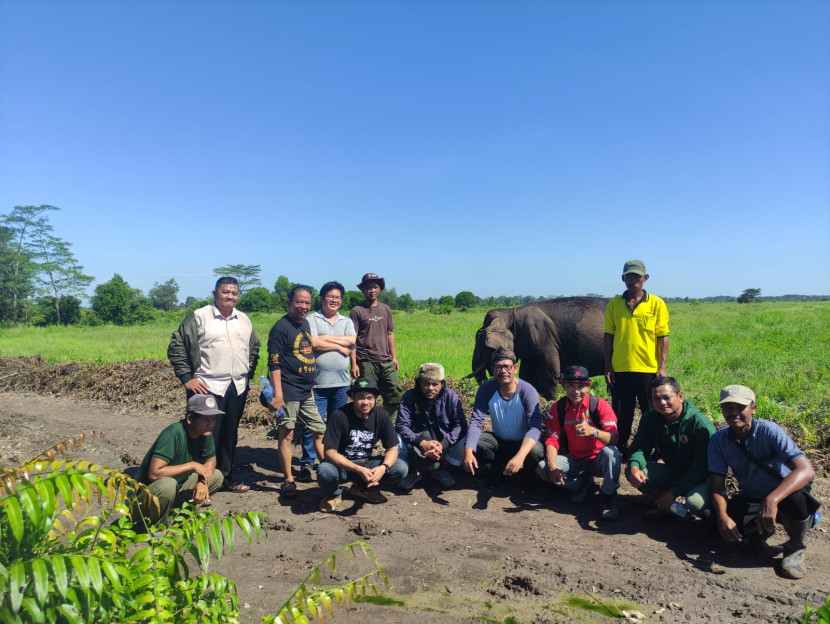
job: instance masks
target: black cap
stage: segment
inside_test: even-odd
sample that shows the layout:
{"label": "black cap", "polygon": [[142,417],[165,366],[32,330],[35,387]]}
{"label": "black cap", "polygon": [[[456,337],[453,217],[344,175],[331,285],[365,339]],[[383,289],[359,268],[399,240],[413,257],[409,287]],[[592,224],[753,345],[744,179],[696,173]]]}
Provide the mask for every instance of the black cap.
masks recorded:
{"label": "black cap", "polygon": [[348,392],[351,395],[357,392],[372,392],[376,397],[381,394],[379,389],[375,381],[371,379],[363,377],[361,377],[354,380]]}
{"label": "black cap", "polygon": [[586,368],[579,366],[568,366],[562,373],[560,377],[560,381],[590,382],[590,377]]}

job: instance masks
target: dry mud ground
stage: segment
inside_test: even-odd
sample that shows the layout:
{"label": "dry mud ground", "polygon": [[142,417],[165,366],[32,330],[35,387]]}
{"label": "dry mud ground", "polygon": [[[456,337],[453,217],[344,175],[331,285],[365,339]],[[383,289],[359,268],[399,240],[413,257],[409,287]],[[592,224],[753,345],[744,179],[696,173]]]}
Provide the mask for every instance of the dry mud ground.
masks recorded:
{"label": "dry mud ground", "polygon": [[[654,525],[641,520],[644,504],[626,483],[621,490],[621,519],[614,523],[597,524],[597,500],[576,507],[549,490],[524,492],[510,484],[484,491],[473,477],[457,473],[458,486],[445,492],[419,486],[409,495],[390,494],[388,504],[374,506],[348,500],[341,513],[323,514],[315,510],[320,494],[315,484],[301,484],[297,499],[280,500],[275,446],[263,426],[241,429],[237,458],[242,478],[256,486],[248,494],[217,493],[212,507],[221,514],[251,510],[263,511],[268,529],[267,538],[249,549],[239,540],[234,554],[219,561],[215,570],[237,581],[242,622],[259,622],[261,615],[273,614],[317,562],[341,545],[360,539],[368,541],[389,575],[390,585],[383,593],[392,605],[358,604],[336,611],[337,622],[438,623],[485,622],[533,623],[610,621],[617,609],[636,609],[650,622],[784,622],[803,613],[803,602],[818,606],[830,592],[830,511],[821,526],[808,534],[808,577],[798,582],[779,578],[771,565],[786,537],[779,529],[764,556],[748,556],[710,538],[700,524],[678,520]],[[0,465],[16,465],[65,438],[92,429],[105,431],[105,438],[89,441],[74,454],[118,469],[136,466],[158,432],[174,418],[168,414],[143,409],[140,403],[117,405],[17,392],[0,393]],[[827,475],[817,480],[815,493],[822,501],[830,501]],[[353,572],[339,561],[331,584],[340,584]]]}

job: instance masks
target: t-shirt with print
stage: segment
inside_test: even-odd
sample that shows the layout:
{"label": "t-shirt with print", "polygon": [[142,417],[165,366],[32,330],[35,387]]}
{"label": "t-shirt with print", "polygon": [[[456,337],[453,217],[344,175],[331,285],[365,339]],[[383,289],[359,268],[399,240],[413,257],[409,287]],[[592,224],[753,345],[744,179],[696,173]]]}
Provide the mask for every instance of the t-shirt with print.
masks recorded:
{"label": "t-shirt with print", "polygon": [[367,300],[350,309],[350,317],[357,333],[356,342],[356,356],[358,361],[364,362],[388,362],[392,360],[388,342],[388,332],[393,331],[395,326],[390,308],[382,302],[378,302],[376,306],[371,306]]}
{"label": "t-shirt with print", "polygon": [[361,418],[354,414],[354,403],[349,403],[342,408],[333,412],[327,420],[327,428],[323,440],[324,446],[335,448],[342,455],[352,461],[370,458],[375,444],[380,441],[385,450],[396,446],[398,442],[397,435],[389,415],[383,408],[375,407],[366,419]]}
{"label": "t-shirt with print", "polygon": [[[187,434],[186,425],[187,420],[183,419],[166,427],[159,435],[145,456],[136,476],[137,481],[144,484],[150,484],[149,469],[152,458],[156,457],[164,461],[169,465],[176,466],[194,462],[202,463],[215,456],[215,448],[213,435],[192,438]],[[181,486],[192,473],[188,472],[177,475],[173,477]]]}
{"label": "t-shirt with print", "polygon": [[274,324],[269,334],[268,345],[268,366],[270,371],[279,370],[281,374],[281,382],[284,401],[303,401],[309,398],[316,379],[316,363],[312,347],[309,325],[305,318],[298,323],[286,315]]}

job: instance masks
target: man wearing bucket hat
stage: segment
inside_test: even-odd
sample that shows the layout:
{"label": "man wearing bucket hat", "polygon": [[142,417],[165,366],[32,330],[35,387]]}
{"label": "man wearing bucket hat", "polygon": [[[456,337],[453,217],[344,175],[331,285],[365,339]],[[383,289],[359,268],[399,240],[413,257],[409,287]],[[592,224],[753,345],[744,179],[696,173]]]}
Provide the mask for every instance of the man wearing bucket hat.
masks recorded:
{"label": "man wearing bucket hat", "polygon": [[142,501],[139,506],[142,517],[150,523],[167,522],[169,511],[180,506],[186,501],[198,504],[210,504],[210,498],[223,484],[223,475],[216,467],[215,447],[212,432],[217,417],[224,414],[217,406],[216,398],[210,394],[195,394],[188,399],[185,418],[166,427],[159,435],[145,456],[136,477],[136,481],[147,485],[150,492],[155,496],[156,502]]}
{"label": "man wearing bucket hat", "polygon": [[[344,491],[342,484],[352,478],[353,484],[345,493],[373,504],[384,503],[388,499],[378,490],[381,482],[397,482],[407,475],[407,464],[398,458],[397,436],[388,412],[375,404],[380,391],[375,381],[367,378],[359,378],[354,381],[349,390],[352,401],[330,415],[323,440],[324,458],[317,471],[318,484],[324,493],[319,505],[320,512],[333,512],[341,502]],[[384,447],[383,456],[372,456],[373,448],[378,441]]]}
{"label": "man wearing bucket hat", "polygon": [[635,406],[638,402],[642,413],[652,409],[649,385],[656,376],[665,377],[669,339],[669,316],[667,308],[662,299],[644,290],[644,284],[649,278],[644,262],[636,259],[625,262],[622,277],[626,290],[620,295],[613,297],[606,306],[604,328],[605,379],[612,396],[612,408],[618,419],[620,450],[627,449],[634,418]]}
{"label": "man wearing bucket hat", "polygon": [[394,333],[394,322],[390,308],[379,300],[380,292],[385,289],[385,279],[373,273],[366,273],[357,287],[364,293],[365,300],[350,310],[350,317],[357,333],[356,348],[351,352],[352,374],[354,378],[363,377],[376,381],[383,398],[383,407],[394,420],[403,394],[398,374],[398,366]]}
{"label": "man wearing bucket hat", "polygon": [[404,394],[395,424],[399,439],[399,456],[409,464],[409,473],[401,484],[401,489],[410,490],[428,473],[444,488],[452,487],[456,481],[445,468],[462,465],[467,429],[467,421],[458,395],[446,385],[444,367],[438,363],[425,363],[420,366],[415,381],[415,387]]}
{"label": "man wearing bucket hat", "polygon": [[[751,389],[742,385],[729,385],[720,391],[721,410],[728,427],[717,432],[711,438],[708,451],[708,461],[713,504],[718,532],[724,541],[736,543],[748,551],[760,551],[766,539],[774,533],[777,522],[781,522],[790,539],[784,544],[780,572],[785,578],[800,579],[805,575],[805,534],[814,524],[818,503],[809,491],[815,473],[805,455],[777,424],[753,417],[756,410],[756,397]],[[727,472],[730,467],[740,489],[736,496],[728,499],[725,488]]]}

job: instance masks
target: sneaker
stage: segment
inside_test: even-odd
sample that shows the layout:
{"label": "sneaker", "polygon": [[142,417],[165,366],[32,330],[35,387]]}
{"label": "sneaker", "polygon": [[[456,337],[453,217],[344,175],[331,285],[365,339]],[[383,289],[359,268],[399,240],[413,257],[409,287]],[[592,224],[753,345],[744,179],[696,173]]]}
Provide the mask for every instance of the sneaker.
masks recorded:
{"label": "sneaker", "polygon": [[[786,578],[795,580],[803,578],[806,573],[804,562],[806,548],[801,548],[786,556],[782,559],[780,571],[782,576]],[[788,551],[785,544],[785,553]]]}
{"label": "sneaker", "polygon": [[445,489],[453,487],[456,483],[456,481],[448,471],[442,469],[438,469],[429,472],[430,476],[434,479],[439,482],[441,486]]}
{"label": "sneaker", "polygon": [[354,484],[346,491],[351,495],[357,498],[360,498],[374,504],[378,504],[387,502],[387,497],[380,492],[376,487],[369,489],[364,488],[362,485]]}
{"label": "sneaker", "polygon": [[342,502],[342,497],[338,495],[335,495],[330,498],[325,496],[320,502],[318,507],[321,512],[330,512],[334,511],[337,506]]}
{"label": "sneaker", "polygon": [[304,465],[296,478],[297,481],[304,483],[308,483],[313,480],[312,471],[308,465]]}
{"label": "sneaker", "polygon": [[417,483],[421,481],[423,477],[422,473],[418,470],[411,470],[407,475],[400,483],[399,486],[402,490],[407,491],[411,491]]}
{"label": "sneaker", "polygon": [[616,520],[619,516],[619,511],[617,503],[617,497],[616,493],[609,495],[601,494],[602,504],[600,519],[609,521]]}
{"label": "sneaker", "polygon": [[668,512],[661,511],[660,509],[656,508],[648,511],[644,513],[643,517],[646,521],[655,522],[665,522],[677,517],[675,515]]}

